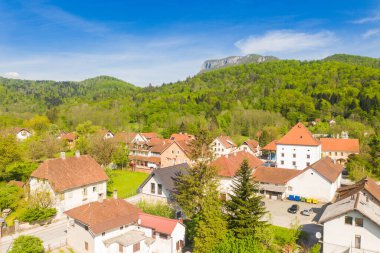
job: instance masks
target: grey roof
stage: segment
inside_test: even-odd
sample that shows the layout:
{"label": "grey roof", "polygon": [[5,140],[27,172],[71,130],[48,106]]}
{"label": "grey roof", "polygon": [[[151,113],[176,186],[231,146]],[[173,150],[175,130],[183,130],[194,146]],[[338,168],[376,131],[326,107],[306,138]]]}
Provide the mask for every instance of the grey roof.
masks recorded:
{"label": "grey roof", "polygon": [[154,170],[146,180],[140,185],[139,190],[140,191],[144,186],[152,177],[156,177],[162,183],[163,187],[169,191],[173,191],[174,187],[174,182],[173,178],[175,178],[178,173],[180,173],[187,174],[187,170],[190,166],[186,163],[182,163],[184,164],[179,164],[172,166],[161,168]]}
{"label": "grey roof", "polygon": [[366,193],[361,191],[344,199],[338,201],[328,206],[323,213],[318,223],[324,223],[334,218],[345,214],[351,211],[357,211],[367,218],[371,220],[379,226],[380,226],[380,206]]}
{"label": "grey roof", "polygon": [[143,231],[132,230],[120,235],[103,241],[105,245],[110,245],[114,243],[117,243],[125,247],[127,247],[130,245],[132,245],[141,241],[148,239],[147,235],[146,237]]}

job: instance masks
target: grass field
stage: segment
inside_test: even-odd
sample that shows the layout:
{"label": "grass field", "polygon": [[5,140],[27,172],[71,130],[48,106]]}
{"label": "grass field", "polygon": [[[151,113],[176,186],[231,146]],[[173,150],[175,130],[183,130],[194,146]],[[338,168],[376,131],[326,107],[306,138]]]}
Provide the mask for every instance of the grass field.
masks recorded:
{"label": "grass field", "polygon": [[109,196],[112,195],[112,190],[117,189],[119,198],[126,198],[137,194],[137,190],[141,183],[147,178],[149,174],[140,172],[134,172],[128,171],[116,170],[112,172],[112,174],[113,184],[110,189]]}

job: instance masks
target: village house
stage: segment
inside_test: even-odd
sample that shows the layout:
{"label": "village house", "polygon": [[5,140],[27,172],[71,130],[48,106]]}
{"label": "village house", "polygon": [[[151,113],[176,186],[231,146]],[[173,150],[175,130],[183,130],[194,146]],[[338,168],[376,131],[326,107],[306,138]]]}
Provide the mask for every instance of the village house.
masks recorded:
{"label": "village house", "polygon": [[22,141],[27,139],[32,136],[32,135],[31,131],[30,131],[25,128],[15,127],[17,128],[12,128],[5,130],[6,133],[10,135],[14,135],[18,141]]}
{"label": "village house", "polygon": [[[157,202],[162,202],[174,204],[173,194],[174,188],[174,178],[179,174],[186,174],[189,167],[185,162],[184,164],[178,164],[176,165],[158,169],[153,171],[139,187],[138,191],[141,195],[141,199],[152,203]],[[179,218],[183,216],[179,207],[177,208],[176,217]]]}
{"label": "village house", "polygon": [[210,144],[210,148],[213,153],[214,157],[217,158],[230,153],[236,149],[238,147],[237,146],[232,140],[229,136],[219,136]]}
{"label": "village house", "polygon": [[335,202],[327,207],[320,218],[319,223],[323,224],[323,253],[343,253],[347,252],[358,253],[369,253],[380,252],[380,187],[371,178],[365,178],[353,185],[340,188],[337,193],[337,198]]}
{"label": "village house", "polygon": [[149,171],[159,168],[166,167],[178,164],[185,163],[191,163],[190,158],[190,149],[188,141],[175,141],[164,139],[157,138],[153,138],[146,142],[132,143],[129,148],[130,152],[130,159],[136,169],[144,170]]}
{"label": "village house", "polygon": [[190,141],[195,139],[195,136],[190,134],[184,133],[180,133],[178,134],[174,133],[170,136],[170,140],[183,141]]}
{"label": "village house", "polygon": [[273,164],[276,160],[276,146],[277,140],[273,140],[262,148],[262,152],[263,150],[267,155],[267,160]]}
{"label": "village house", "polygon": [[261,149],[259,144],[258,141],[254,140],[246,140],[243,144],[239,146],[238,150],[243,151],[249,152],[250,153],[258,157],[262,155]]}
{"label": "village house", "polygon": [[115,134],[108,130],[99,130],[95,133],[100,136],[104,139],[107,140],[105,139],[109,139],[114,138]]}
{"label": "village house", "polygon": [[287,198],[290,196],[299,196],[299,198],[311,199],[315,199],[322,202],[329,202],[333,200],[337,189],[341,186],[341,175],[343,168],[341,165],[337,164],[329,157],[325,157],[310,165],[303,170],[286,169],[282,168],[265,167],[263,166],[259,167],[254,171],[253,176],[254,180],[260,184],[261,193],[270,198],[275,199],[282,199]]}
{"label": "village house", "polygon": [[313,137],[309,130],[300,122],[299,122],[284,136],[276,142],[276,167],[302,170],[311,164],[312,164],[321,159],[322,153],[321,148],[321,144],[319,140]]}
{"label": "village house", "polygon": [[60,215],[65,211],[70,209],[96,200],[100,197],[106,197],[106,186],[108,178],[105,172],[97,162],[91,157],[87,155],[80,155],[78,151],[74,157],[66,157],[63,151],[60,158],[46,160],[32,173],[29,182],[30,192],[31,196],[39,191],[49,191],[54,199],[54,206],[57,210],[58,215]]}
{"label": "village house", "polygon": [[338,162],[336,163],[344,164],[346,163],[349,155],[354,154],[359,154],[360,150],[359,140],[357,139],[348,139],[326,138],[320,138],[320,141],[322,145],[322,156],[328,156],[336,160]]}
{"label": "village house", "polygon": [[65,212],[68,218],[67,231],[67,244],[79,253],[127,253],[165,253],[170,252],[177,253],[182,252],[185,240],[185,226],[177,220],[146,214],[135,206],[121,199],[117,199],[117,194],[114,198],[106,199],[99,198],[99,200],[72,209]]}
{"label": "village house", "polygon": [[230,154],[222,156],[211,162],[210,166],[216,167],[218,176],[220,181],[219,191],[222,199],[227,199],[228,194],[231,193],[232,180],[236,173],[240,168],[241,165],[245,159],[248,161],[249,166],[253,169],[257,167],[262,165],[264,162],[255,156],[248,152],[244,151],[236,151]]}
{"label": "village house", "polygon": [[58,137],[58,139],[63,141],[66,142],[66,143],[70,149],[73,149],[75,144],[75,140],[79,137],[73,132],[68,133],[62,132]]}

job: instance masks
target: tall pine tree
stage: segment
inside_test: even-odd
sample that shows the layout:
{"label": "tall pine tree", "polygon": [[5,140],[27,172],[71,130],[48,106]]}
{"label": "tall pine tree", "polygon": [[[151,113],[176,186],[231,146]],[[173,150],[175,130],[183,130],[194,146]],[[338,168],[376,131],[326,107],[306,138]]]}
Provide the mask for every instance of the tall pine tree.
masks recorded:
{"label": "tall pine tree", "polygon": [[244,238],[255,235],[256,230],[266,225],[266,222],[262,219],[266,212],[265,207],[261,205],[262,197],[258,193],[258,185],[252,181],[252,170],[249,166],[248,161],[244,160],[240,168],[233,179],[232,190],[232,194],[229,194],[230,199],[226,203],[227,218],[228,224],[228,229],[234,233],[237,238]]}

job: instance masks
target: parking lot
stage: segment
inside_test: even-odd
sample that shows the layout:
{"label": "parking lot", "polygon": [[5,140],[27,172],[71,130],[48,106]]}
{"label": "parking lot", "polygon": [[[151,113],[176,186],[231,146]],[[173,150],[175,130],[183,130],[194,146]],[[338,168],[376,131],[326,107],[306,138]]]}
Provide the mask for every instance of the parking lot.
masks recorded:
{"label": "parking lot", "polygon": [[[322,226],[317,223],[319,218],[326,206],[327,205],[323,203],[315,204],[285,200],[278,200],[264,199],[265,205],[268,212],[267,218],[270,223],[277,226],[285,227],[290,228],[294,224],[302,225],[302,230],[309,235],[307,244],[312,245],[319,240],[315,237],[316,232],[322,232]],[[299,211],[295,214],[289,213],[287,210],[294,204],[298,204],[300,207]],[[301,211],[305,209],[312,209],[313,211],[310,216],[305,216],[301,214]]]}

